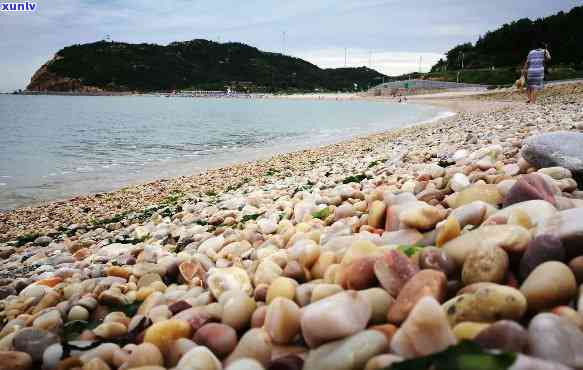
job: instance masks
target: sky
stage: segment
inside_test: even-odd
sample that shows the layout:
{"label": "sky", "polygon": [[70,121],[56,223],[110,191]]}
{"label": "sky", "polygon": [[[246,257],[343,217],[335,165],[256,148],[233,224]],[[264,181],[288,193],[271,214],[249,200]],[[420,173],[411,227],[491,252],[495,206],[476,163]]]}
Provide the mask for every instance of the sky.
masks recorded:
{"label": "sky", "polygon": [[389,75],[396,75],[421,70],[426,71],[448,50],[459,43],[477,40],[479,36],[504,24],[520,18],[528,17],[532,19],[548,15],[583,4],[581,0],[369,0],[156,0],[39,0],[33,13],[0,13],[0,91],[10,91],[25,87],[36,70],[64,46],[103,40],[108,35],[115,41],[135,43],[147,42],[160,44],[202,38],[221,42],[232,41],[243,42],[267,51],[281,52],[305,59],[321,67],[367,66]]}

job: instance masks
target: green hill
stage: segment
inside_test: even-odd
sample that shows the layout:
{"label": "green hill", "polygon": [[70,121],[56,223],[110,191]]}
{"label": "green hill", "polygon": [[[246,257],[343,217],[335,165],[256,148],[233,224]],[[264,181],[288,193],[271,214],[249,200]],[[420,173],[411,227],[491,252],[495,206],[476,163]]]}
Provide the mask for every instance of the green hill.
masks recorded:
{"label": "green hill", "polygon": [[528,52],[540,41],[547,42],[552,56],[552,64],[575,69],[583,70],[583,6],[572,8],[568,13],[563,12],[544,18],[533,20],[526,18],[507,24],[494,31],[488,32],[477,40],[476,44],[468,43],[458,45],[446,53],[446,60],[442,59],[432,68],[432,72],[460,69],[463,55],[464,69],[475,69],[509,67],[521,66],[525,59]]}
{"label": "green hill", "polygon": [[133,44],[103,41],[94,43],[64,47],[54,58],[38,70],[27,89],[35,91],[75,91],[94,90],[117,91],[162,91],[192,89],[224,90],[226,86],[232,86],[238,90],[274,92],[279,91],[354,90],[354,83],[363,88],[378,82],[384,76],[372,69],[364,68],[323,69],[304,60],[277,53],[265,52],[241,43],[219,43],[199,39],[190,41],[172,43],[166,46],[151,44]]}

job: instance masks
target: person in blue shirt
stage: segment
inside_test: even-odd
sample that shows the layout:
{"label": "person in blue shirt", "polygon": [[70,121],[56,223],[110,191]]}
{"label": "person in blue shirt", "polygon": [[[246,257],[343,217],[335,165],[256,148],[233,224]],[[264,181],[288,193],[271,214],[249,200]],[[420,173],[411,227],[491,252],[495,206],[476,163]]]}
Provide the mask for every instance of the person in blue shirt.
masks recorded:
{"label": "person in blue shirt", "polygon": [[545,63],[550,61],[551,57],[546,44],[547,43],[541,42],[536,49],[531,50],[528,54],[527,58],[523,67],[523,74],[526,73],[527,79],[527,98],[528,96],[527,104],[535,104],[538,90],[542,90],[544,86]]}

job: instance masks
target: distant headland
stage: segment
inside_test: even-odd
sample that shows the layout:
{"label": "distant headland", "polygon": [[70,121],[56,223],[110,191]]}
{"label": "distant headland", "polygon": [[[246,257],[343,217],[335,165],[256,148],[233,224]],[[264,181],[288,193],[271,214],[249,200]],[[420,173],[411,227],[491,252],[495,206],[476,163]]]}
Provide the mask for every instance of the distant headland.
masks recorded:
{"label": "distant headland", "polygon": [[245,44],[232,42],[221,43],[200,39],[190,41],[174,42],[166,46],[151,44],[134,44],[103,41],[66,47],[56,53],[54,57],[35,72],[26,91],[51,92],[73,92],[95,94],[106,92],[144,92],[186,90],[223,90],[229,88],[238,91],[254,92],[351,91],[381,83],[385,75],[367,67],[351,68],[324,69],[301,59],[277,53],[266,52]]}

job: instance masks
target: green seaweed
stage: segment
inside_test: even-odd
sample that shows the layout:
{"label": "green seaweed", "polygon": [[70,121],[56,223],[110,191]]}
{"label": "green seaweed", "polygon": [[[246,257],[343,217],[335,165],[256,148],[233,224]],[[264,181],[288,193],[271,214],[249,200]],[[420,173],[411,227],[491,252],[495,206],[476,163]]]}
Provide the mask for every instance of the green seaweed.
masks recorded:
{"label": "green seaweed", "polygon": [[311,181],[306,181],[308,182],[304,185],[300,185],[300,186],[295,188],[291,196],[292,196],[292,198],[298,193],[302,191],[310,191],[313,187],[315,184],[315,183]]}
{"label": "green seaweed", "polygon": [[[226,189],[226,191],[233,191],[237,190],[241,188],[245,185],[249,183],[251,180],[251,178],[247,177],[246,177],[242,179],[242,181],[236,184],[228,186]],[[269,170],[267,175],[269,176]],[[272,173],[275,174],[275,172]]]}
{"label": "green seaweed", "polygon": [[111,312],[122,312],[127,315],[125,316],[132,317],[137,313],[137,312],[141,304],[141,302],[133,302],[135,303],[127,304],[112,304],[107,306],[110,308]]}
{"label": "green seaweed", "polygon": [[176,213],[180,212],[182,208],[180,207],[172,208],[174,207],[167,207],[165,208],[164,208],[158,212],[162,217],[170,217],[170,218],[176,214]]}
{"label": "green seaweed", "polygon": [[264,214],[264,212],[260,212],[260,213],[244,215],[241,219],[240,222],[243,223],[253,220],[257,220],[260,216]]}
{"label": "green seaweed", "polygon": [[422,246],[414,245],[399,245],[397,248],[398,251],[404,254],[409,257],[410,257],[421,251],[423,248]]}
{"label": "green seaweed", "polygon": [[343,179],[342,182],[344,184],[355,183],[359,183],[365,179],[370,179],[371,177],[364,174],[357,174],[359,175],[355,175],[349,176]]}
{"label": "green seaweed", "polygon": [[368,165],[367,168],[369,169],[374,167],[383,162],[382,160],[373,160],[375,161],[371,161]]}
{"label": "green seaweed", "polygon": [[169,195],[163,199],[160,203],[160,204],[169,205],[175,205],[186,196],[183,192],[174,192]]}
{"label": "green seaweed", "polygon": [[398,362],[382,370],[487,370],[507,370],[513,365],[517,357],[516,353],[508,352],[500,352],[496,353],[487,351],[483,349],[476,343],[469,341],[462,341],[458,345],[452,346],[441,352],[426,356]]}
{"label": "green seaweed", "polygon": [[90,225],[97,227],[119,222],[125,219],[129,213],[130,212],[121,212],[123,213],[116,214],[113,216],[109,218],[105,218],[97,220],[95,219],[90,221]]}
{"label": "green seaweed", "polygon": [[94,321],[74,320],[75,321],[70,321],[66,323],[63,327],[62,334],[61,332],[62,337],[65,342],[77,340],[82,332],[86,330],[92,330],[96,328],[102,322],[98,321]]}
{"label": "green seaweed", "polygon": [[118,239],[114,240],[115,243],[128,244],[138,244],[143,242],[147,240],[150,236],[149,234],[139,238],[134,238]]}
{"label": "green seaweed", "polygon": [[328,207],[326,207],[318,211],[316,211],[312,213],[312,217],[315,218],[322,220],[325,220],[331,213],[331,209]]}
{"label": "green seaweed", "polygon": [[275,168],[270,168],[266,171],[265,175],[268,176],[272,176],[280,172],[281,171]]}
{"label": "green seaweed", "polygon": [[32,242],[37,238],[41,236],[41,234],[37,233],[32,233],[30,234],[25,234],[18,237],[17,236],[16,242],[19,247],[24,245],[30,242]]}

